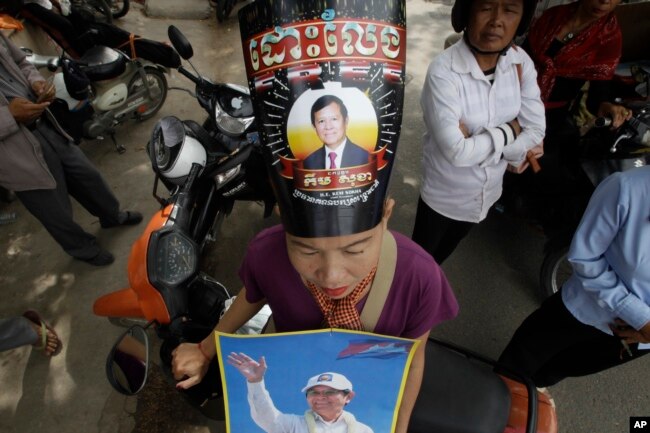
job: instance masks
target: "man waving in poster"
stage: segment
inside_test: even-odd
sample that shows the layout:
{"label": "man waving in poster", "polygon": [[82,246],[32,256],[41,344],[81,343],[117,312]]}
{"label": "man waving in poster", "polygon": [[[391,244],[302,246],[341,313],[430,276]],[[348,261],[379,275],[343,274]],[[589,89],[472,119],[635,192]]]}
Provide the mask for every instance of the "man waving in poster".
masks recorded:
{"label": "man waving in poster", "polygon": [[247,379],[248,399],[251,410],[251,415],[256,424],[268,433],[319,433],[323,432],[350,433],[374,433],[371,428],[357,420],[351,413],[344,410],[345,406],[350,403],[355,395],[352,384],[346,377],[339,373],[327,372],[311,377],[301,391],[305,393],[307,402],[310,407],[303,416],[298,415],[281,413],[274,405],[269,393],[265,388],[264,377],[267,367],[264,356],[257,362],[244,353],[231,353],[228,357],[228,363],[233,366]]}

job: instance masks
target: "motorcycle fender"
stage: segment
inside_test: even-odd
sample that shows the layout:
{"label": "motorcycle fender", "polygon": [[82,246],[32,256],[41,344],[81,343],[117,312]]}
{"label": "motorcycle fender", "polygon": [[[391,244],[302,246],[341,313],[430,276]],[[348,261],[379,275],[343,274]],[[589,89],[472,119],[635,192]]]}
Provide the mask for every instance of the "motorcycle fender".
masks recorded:
{"label": "motorcycle fender", "polygon": [[[147,67],[150,68],[154,68],[165,74],[170,75],[170,68],[142,59],[139,59],[140,64],[139,66],[143,68]],[[136,68],[135,74],[138,74],[137,70]]]}
{"label": "motorcycle fender", "polygon": [[139,318],[144,317],[143,313],[139,305],[137,294],[130,287],[114,292],[110,293],[99,298],[95,302],[93,306],[93,311],[95,315],[105,317],[124,317]]}
{"label": "motorcycle fender", "polygon": [[170,316],[161,293],[152,285],[148,278],[147,263],[149,240],[153,232],[163,227],[170,216],[173,205],[169,205],[154,214],[142,234],[133,244],[127,265],[129,282],[138,300],[141,313],[147,320],[155,320],[162,325],[170,322]]}
{"label": "motorcycle fender", "polygon": [[[499,376],[506,384],[509,389],[511,396],[511,408],[506,430],[507,433],[525,433],[528,414],[528,393],[525,385],[500,375]],[[536,433],[558,433],[557,417],[554,403],[548,394],[542,392],[538,392],[538,411],[537,428]]]}
{"label": "motorcycle fender", "polygon": [[114,85],[99,92],[93,103],[94,108],[99,111],[108,111],[116,108],[122,105],[126,101],[128,94],[128,90],[127,85],[121,82],[119,82]]}

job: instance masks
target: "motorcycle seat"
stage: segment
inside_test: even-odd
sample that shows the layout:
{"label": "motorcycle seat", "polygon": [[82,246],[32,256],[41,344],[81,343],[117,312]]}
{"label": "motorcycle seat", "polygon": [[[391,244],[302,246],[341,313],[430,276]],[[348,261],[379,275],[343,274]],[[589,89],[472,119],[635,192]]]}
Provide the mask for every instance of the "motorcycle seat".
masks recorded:
{"label": "motorcycle seat", "polygon": [[425,369],[422,385],[410,421],[408,433],[503,433],[509,417],[511,398],[506,384],[492,370],[492,366],[468,357],[429,340],[425,349]]}
{"label": "motorcycle seat", "polygon": [[124,55],[118,51],[104,46],[95,46],[85,52],[77,62],[83,71],[91,81],[100,81],[114,78],[122,74],[126,68],[126,59]]}

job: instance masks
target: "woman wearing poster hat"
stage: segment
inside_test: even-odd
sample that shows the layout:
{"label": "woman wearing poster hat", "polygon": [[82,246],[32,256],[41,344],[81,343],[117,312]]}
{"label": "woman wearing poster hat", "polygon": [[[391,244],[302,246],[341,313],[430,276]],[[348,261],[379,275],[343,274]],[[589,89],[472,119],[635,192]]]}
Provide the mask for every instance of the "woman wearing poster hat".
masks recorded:
{"label": "woman wearing poster hat", "polygon": [[[323,2],[309,0],[288,1],[255,1],[240,11],[240,27],[250,88],[262,132],[260,136],[283,223],[259,233],[250,244],[239,273],[244,286],[215,329],[224,333],[233,333],[248,321],[266,304],[272,309],[276,333],[333,328],[371,331],[378,334],[421,340],[412,358],[396,422],[396,433],[405,433],[422,382],[425,342],[433,326],[457,316],[458,304],[445,276],[430,256],[407,237],[387,230],[395,201],[385,198],[399,137],[405,80],[406,30],[405,2],[354,0],[333,3],[335,8],[323,11]],[[291,124],[292,119],[323,94],[336,94],[345,102],[351,118],[360,119],[359,137],[372,140],[363,146],[374,156],[361,166],[317,173],[296,166],[295,150],[309,146],[312,135],[293,135],[291,129],[310,128]],[[186,389],[201,381],[215,355],[215,340],[211,334],[199,344],[182,344],[175,350],[172,365],[178,388]],[[284,51],[283,38],[271,35],[281,30],[282,34],[300,35],[314,42],[308,50],[291,49],[288,56],[269,56],[269,51]],[[372,47],[345,43],[350,31],[361,28],[372,33],[377,41],[385,34],[390,34],[389,45]],[[317,65],[304,76],[291,73],[298,60]],[[349,21],[346,32],[329,32],[334,15],[338,21]],[[346,66],[351,56],[353,50],[357,69]],[[379,113],[392,121],[380,121]],[[354,71],[353,79],[348,79],[347,72]]]}
{"label": "woman wearing poster hat", "polygon": [[452,25],[457,32],[464,31],[462,38],[435,58],[429,66],[421,98],[426,128],[423,145],[423,181],[412,238],[441,263],[449,256],[474,225],[484,219],[491,207],[501,195],[503,175],[507,167],[520,172],[527,168],[526,154],[532,150],[535,158],[541,156],[545,125],[544,111],[533,62],[523,50],[513,45],[513,37],[525,33],[535,7],[535,0],[456,0],[452,10]]}
{"label": "woman wearing poster hat", "polygon": [[270,395],[265,387],[264,378],[267,368],[264,356],[258,362],[244,354],[231,353],[228,357],[228,363],[234,367],[247,379],[248,397],[252,418],[258,426],[268,433],[320,433],[324,431],[342,433],[373,433],[372,429],[366,425],[356,420],[353,414],[344,410],[354,397],[353,385],[344,375],[333,372],[327,372],[311,377],[301,391],[305,396],[310,409],[302,415],[286,414],[280,412],[274,405]]}
{"label": "woman wearing poster hat", "polygon": [[[379,224],[371,229],[357,234],[334,237],[309,238],[297,237],[286,232],[281,225],[262,231],[251,243],[239,273],[245,284],[214,330],[226,333],[233,333],[247,322],[267,303],[272,309],[276,332],[285,332],[319,329],[329,327],[372,331],[379,334],[418,339],[421,343],[413,356],[398,416],[396,433],[406,433],[411,412],[419,391],[424,367],[424,349],[426,340],[432,327],[457,315],[458,303],[442,271],[428,254],[406,237],[386,229],[395,202],[390,198],[386,203],[384,216]],[[214,336],[210,335],[199,344],[182,344],[175,350],[172,365],[175,378],[180,381],[176,386],[185,390],[201,381],[216,353]],[[396,250],[394,273],[379,319],[373,329],[365,329],[360,321],[360,314],[366,305],[375,274],[381,271],[379,264],[384,239],[394,239]]]}

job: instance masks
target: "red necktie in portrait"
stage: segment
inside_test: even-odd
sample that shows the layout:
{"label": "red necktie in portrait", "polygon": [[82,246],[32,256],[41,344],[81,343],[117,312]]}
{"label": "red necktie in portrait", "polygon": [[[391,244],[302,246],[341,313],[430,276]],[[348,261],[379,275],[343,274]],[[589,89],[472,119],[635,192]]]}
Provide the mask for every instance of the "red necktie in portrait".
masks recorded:
{"label": "red necktie in portrait", "polygon": [[337,156],[335,152],[330,152],[328,156],[329,156],[330,161],[330,165],[329,169],[337,169],[335,160]]}

